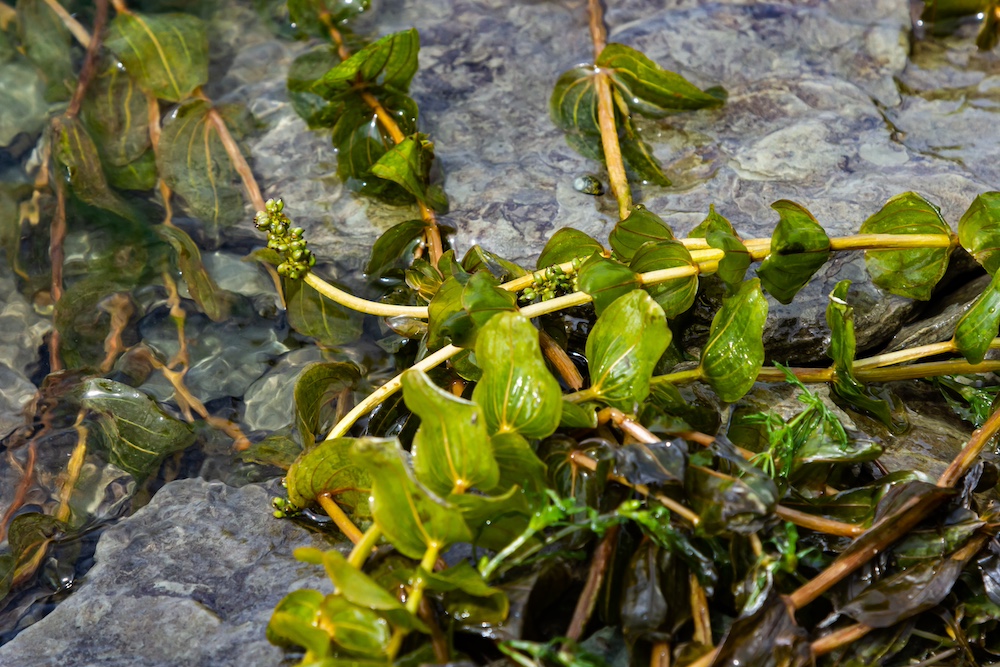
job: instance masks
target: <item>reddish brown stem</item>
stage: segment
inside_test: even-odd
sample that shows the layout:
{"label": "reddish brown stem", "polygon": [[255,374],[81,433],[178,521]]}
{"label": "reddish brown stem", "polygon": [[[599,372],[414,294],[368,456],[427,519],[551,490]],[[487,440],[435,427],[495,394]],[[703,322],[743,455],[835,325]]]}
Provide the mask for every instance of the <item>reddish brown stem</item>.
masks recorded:
{"label": "reddish brown stem", "polygon": [[577,641],[581,638],[595,606],[598,592],[603,581],[608,564],[618,537],[620,526],[616,525],[609,528],[595,549],[584,590],[578,599],[570,625],[566,633],[567,638]]}
{"label": "reddish brown stem", "polygon": [[95,0],[95,14],[92,33],[78,79],[76,88],[65,113],[69,117],[74,117],[78,115],[87,89],[97,70],[97,62],[102,41],[102,34],[108,18],[108,0]]}

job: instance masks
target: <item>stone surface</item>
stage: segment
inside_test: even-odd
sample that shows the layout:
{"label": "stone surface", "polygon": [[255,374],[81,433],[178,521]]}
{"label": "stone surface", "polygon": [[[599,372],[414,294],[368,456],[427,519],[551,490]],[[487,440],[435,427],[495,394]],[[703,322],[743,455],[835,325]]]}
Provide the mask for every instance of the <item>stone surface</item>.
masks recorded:
{"label": "stone surface", "polygon": [[[892,195],[914,189],[939,205],[952,226],[976,194],[991,189],[996,142],[980,142],[981,169],[971,169],[951,155],[924,149],[941,132],[981,137],[992,135],[949,106],[930,116],[908,111],[921,100],[901,94],[895,80],[925,66],[908,64],[910,13],[906,0],[834,2],[720,2],[625,0],[611,4],[607,17],[611,40],[629,44],[702,86],[723,84],[730,98],[723,108],[638,123],[674,183],[673,187],[636,186],[636,199],[667,219],[680,235],[699,223],[712,203],[746,237],[768,236],[778,220],[769,204],[785,197],[807,206],[833,235],[850,235]],[[605,241],[616,217],[611,194],[596,198],[575,191],[573,181],[597,166],[571,150],[548,117],[548,98],[559,73],[592,57],[584,2],[512,3],[502,0],[458,0],[430,5],[385,0],[376,10],[378,34],[415,26],[421,33],[420,67],[411,90],[421,109],[421,127],[433,138],[452,212],[442,220],[456,228],[455,244],[460,254],[475,243],[529,265],[554,230],[571,224]],[[226,99],[245,100],[267,129],[250,142],[253,164],[267,196],[284,196],[292,216],[304,227],[319,256],[334,261],[342,279],[355,278],[373,240],[389,225],[416,216],[412,207],[390,207],[354,195],[334,177],[335,155],[324,133],[309,132],[287,102],[282,76],[303,45],[265,36],[249,30],[245,48],[236,53],[223,84],[233,88]],[[801,362],[822,360],[827,333],[823,315],[827,295],[838,280],[853,279],[861,349],[885,343],[916,310],[912,301],[887,297],[870,284],[859,253],[831,261],[790,307],[773,302],[767,337],[772,358]],[[969,79],[977,90],[994,90],[985,75]],[[888,119],[900,124],[910,118],[915,128],[903,137]],[[958,73],[964,62],[931,77],[936,81]]]}
{"label": "stone surface", "polygon": [[0,263],[0,440],[10,431],[23,423],[22,409],[35,393],[35,388],[28,378],[38,360],[38,351],[43,341],[43,337],[52,326],[49,322],[35,313],[31,306],[17,290],[13,276],[5,263]]}
{"label": "stone surface", "polygon": [[73,594],[54,611],[0,648],[0,664],[33,667],[67,665],[113,667],[158,667],[203,665],[240,667],[278,665],[284,652],[268,643],[263,634],[274,605],[289,591],[309,587],[329,592],[330,586],[319,568],[293,560],[291,551],[298,546],[330,547],[319,537],[269,515],[269,500],[277,491],[276,486],[249,485],[238,488],[193,478],[165,485],[146,507],[103,533],[95,557],[96,563]]}

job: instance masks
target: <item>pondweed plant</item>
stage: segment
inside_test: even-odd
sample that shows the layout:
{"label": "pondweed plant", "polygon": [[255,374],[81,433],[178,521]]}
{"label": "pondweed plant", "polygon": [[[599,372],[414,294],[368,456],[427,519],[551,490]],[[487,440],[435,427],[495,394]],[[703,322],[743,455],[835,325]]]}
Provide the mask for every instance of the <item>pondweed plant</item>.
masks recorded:
{"label": "pondweed plant", "polygon": [[[771,238],[746,240],[715,210],[683,240],[659,216],[633,202],[626,173],[663,185],[667,180],[633,125],[632,113],[657,116],[723,104],[722,90],[702,91],[626,45],[606,44],[599,3],[590,3],[595,62],[569,71],[556,82],[550,110],[573,147],[605,162],[620,216],[606,246],[573,228],[554,233],[532,272],[475,246],[460,261],[450,249],[436,256],[427,218],[390,228],[375,244],[366,272],[391,288],[380,302],[359,303],[309,272],[306,283],[341,305],[384,317],[409,356],[411,367],[367,397],[297,458],[286,474],[288,500],[276,499],[278,517],[319,506],[355,544],[349,555],[300,549],[296,557],[325,567],[335,592],[294,591],[278,605],[267,630],[272,641],[304,650],[303,665],[488,661],[501,652],[516,664],[600,665],[604,658],[578,645],[593,625],[618,626],[633,664],[835,664],[950,656],[956,649],[993,652],[985,637],[1000,612],[993,581],[1000,564],[988,545],[996,536],[997,516],[973,494],[987,478],[978,457],[1000,427],[1000,413],[990,415],[938,481],[912,470],[887,474],[877,466],[881,445],[844,427],[827,404],[802,383],[827,383],[838,403],[901,432],[907,426],[892,398],[869,383],[991,371],[1000,367],[985,358],[1000,329],[1000,279],[995,278],[946,342],[858,360],[847,280],[835,286],[825,315],[831,331],[830,368],[764,367],[765,292],[787,304],[835,252],[863,250],[873,283],[893,294],[927,301],[959,243],[995,277],[1000,266],[1000,192],[977,196],[954,233],[935,206],[913,191],[893,197],[850,237],[831,238],[805,207],[785,199],[772,205],[780,219]],[[342,61],[311,79],[292,76],[291,89],[329,101],[312,108],[310,122],[332,127],[343,175],[362,179],[362,188],[383,195],[390,181],[429,206],[429,171],[411,152],[425,141],[419,134],[388,142],[361,164],[349,138],[380,123],[379,97],[403,95],[416,68],[416,34],[390,34],[349,56],[340,30],[325,22]],[[753,452],[694,428],[695,412],[678,387],[702,381],[725,403],[737,403],[757,381],[787,381],[797,386],[806,409],[787,423],[773,413],[745,420],[743,427],[759,425],[764,448]],[[693,306],[700,278],[715,275],[727,289],[695,367],[671,372],[672,321]],[[523,623],[530,598],[552,588],[542,583],[582,554],[590,551],[590,568],[574,587],[575,606],[529,630]],[[326,382],[310,376],[299,381],[308,421]],[[282,202],[269,202],[256,220],[260,230],[285,225]],[[929,631],[927,613],[950,598],[961,611]],[[338,371],[327,368],[328,382],[341,383]],[[295,260],[290,247],[275,262]],[[586,381],[574,360],[585,360]]]}
{"label": "pondweed plant", "polygon": [[[523,665],[591,665],[614,659],[653,665],[933,663],[962,654],[970,661],[1000,654],[995,632],[1000,606],[996,513],[980,493],[995,485],[995,470],[978,460],[1000,426],[986,393],[952,378],[1000,369],[987,355],[1000,327],[1000,192],[982,193],[952,229],[934,205],[912,191],[893,198],[848,237],[832,238],[803,206],[783,199],[773,205],[779,221],[770,239],[745,239],[713,208],[687,238],[678,239],[661,217],[633,202],[627,174],[661,186],[668,183],[632,117],[691,112],[725,103],[722,89],[701,90],[625,44],[607,44],[599,2],[589,2],[594,63],[572,68],[555,82],[551,115],[575,150],[604,162],[620,216],[606,244],[570,228],[555,233],[530,271],[477,246],[459,260],[435,220],[448,201],[432,177],[433,145],[420,131],[409,85],[417,70],[418,34],[411,29],[367,43],[349,30],[367,2],[292,0],[280,5],[300,31],[326,41],[295,61],[289,75],[290,98],[312,127],[331,129],[340,178],[364,194],[415,207],[419,217],[391,228],[375,242],[365,273],[384,290],[378,301],[352,295],[315,275],[315,258],[281,201],[263,201],[230,127],[238,116],[206,99],[208,48],[203,24],[192,15],[137,13],[119,0],[96,3],[90,33],[55,0],[23,0],[0,11],[19,48],[1,55],[31,69],[58,105],[39,134],[43,168],[16,199],[28,222],[51,207],[51,272],[39,272],[15,252],[13,264],[24,283],[49,286],[58,334],[49,343],[54,376],[43,388],[34,420],[7,449],[28,451],[23,480],[3,522],[9,541],[0,568],[4,594],[34,576],[55,536],[81,534],[100,520],[91,509],[103,491],[86,472],[95,452],[139,483],[155,472],[165,456],[188,447],[201,423],[225,434],[240,450],[250,445],[236,424],[209,410],[187,386],[189,312],[224,322],[247,304],[212,281],[190,236],[172,223],[173,197],[212,234],[239,210],[239,178],[269,240],[254,258],[275,265],[292,328],[332,348],[360,335],[359,313],[378,316],[382,344],[405,370],[347,411],[362,372],[351,363],[316,363],[303,370],[294,388],[298,441],[278,435],[253,445],[243,455],[287,467],[287,497],[275,500],[277,516],[314,516],[318,508],[354,543],[350,552],[301,549],[296,556],[327,570],[335,591],[295,590],[277,605],[267,631],[271,641],[301,652],[303,665],[510,661]],[[960,244],[995,278],[959,323],[951,341],[858,359],[847,282],[833,289],[826,314],[831,333],[829,368],[791,368],[764,364],[765,293],[787,304],[834,253],[863,250],[874,284],[904,297],[927,300]],[[941,477],[880,468],[881,443],[842,426],[829,403],[806,385],[826,385],[838,405],[903,431],[903,413],[882,382],[935,377],[979,428]],[[95,209],[141,242],[120,244],[106,261],[117,270],[63,281],[65,223]],[[725,404],[738,403],[757,381],[794,384],[805,409],[787,420],[773,413],[721,423],[720,414],[693,400],[688,385],[703,383]],[[60,436],[74,444],[50,512],[20,511],[32,480],[36,449]],[[685,360],[672,339],[704,281],[721,281],[726,291],[698,359]],[[125,335],[139,307],[165,309],[176,326],[178,351],[171,359]],[[174,389],[170,413],[133,386],[155,369]],[[76,84],[68,86],[77,56],[72,39],[86,51]],[[41,34],[58,35],[65,49],[42,49]],[[163,224],[144,224],[149,209]]]}

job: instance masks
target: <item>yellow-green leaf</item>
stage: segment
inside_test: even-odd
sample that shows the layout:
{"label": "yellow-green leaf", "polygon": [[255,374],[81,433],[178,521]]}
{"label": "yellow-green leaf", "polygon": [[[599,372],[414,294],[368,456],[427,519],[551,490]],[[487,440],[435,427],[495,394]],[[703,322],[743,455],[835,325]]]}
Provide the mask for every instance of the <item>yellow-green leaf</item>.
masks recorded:
{"label": "yellow-green leaf", "polygon": [[700,367],[702,375],[723,401],[734,402],[746,394],[755,382],[764,360],[763,331],[768,309],[767,302],[761,290],[759,279],[746,280],[732,296],[726,298],[712,321],[708,341],[703,349]]}

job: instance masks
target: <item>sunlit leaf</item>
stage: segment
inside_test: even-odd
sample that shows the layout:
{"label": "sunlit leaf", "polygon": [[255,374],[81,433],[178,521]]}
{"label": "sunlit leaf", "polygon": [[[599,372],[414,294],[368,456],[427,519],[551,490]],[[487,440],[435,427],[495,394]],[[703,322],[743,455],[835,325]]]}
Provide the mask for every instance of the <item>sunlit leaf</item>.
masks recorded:
{"label": "sunlit leaf", "polygon": [[633,271],[625,265],[610,259],[605,258],[595,253],[580,267],[577,276],[577,286],[579,290],[588,294],[592,297],[595,311],[599,316],[618,298],[634,290],[640,286],[638,279]]}
{"label": "sunlit leaf", "polygon": [[354,364],[339,362],[319,362],[309,365],[300,373],[295,383],[294,394],[296,425],[303,442],[304,448],[310,449],[315,441],[315,434],[320,433],[326,422],[323,418],[323,406],[343,391],[353,389],[360,379],[360,373]]}
{"label": "sunlit leaf", "polygon": [[481,405],[490,433],[517,432],[527,438],[545,438],[558,427],[562,407],[561,390],[558,382],[547,367],[541,353],[538,330],[524,317],[518,313],[501,313],[491,319],[480,331],[476,346],[476,360],[484,375],[473,391],[473,400]]}
{"label": "sunlit leaf", "polygon": [[439,572],[420,571],[420,576],[424,577],[427,583],[427,590],[444,593],[443,600],[445,611],[453,618],[467,625],[498,624],[506,620],[509,609],[508,597],[499,589],[491,587],[486,583],[481,574],[466,561],[462,561],[457,565]]}
{"label": "sunlit leaf", "polygon": [[439,287],[428,305],[428,328],[427,347],[431,350],[435,350],[449,343],[460,345],[468,341],[467,337],[474,326],[471,319],[462,307],[462,298],[465,284],[454,277],[448,277]]}
{"label": "sunlit leaf", "polygon": [[377,278],[390,268],[398,264],[405,254],[421,236],[426,228],[426,223],[421,219],[405,221],[393,226],[381,235],[373,245],[369,259],[365,269],[365,274],[371,278]]}
{"label": "sunlit leaf", "polygon": [[991,275],[995,275],[1000,265],[1000,192],[987,192],[977,196],[960,220],[958,227],[960,243]]}
{"label": "sunlit leaf", "polygon": [[362,317],[356,312],[325,298],[310,286],[300,281],[287,279],[283,281],[286,301],[287,313],[290,326],[301,334],[314,337],[322,345],[334,347],[357,340],[362,330]]}
{"label": "sunlit leaf", "polygon": [[17,29],[22,47],[27,56],[38,68],[45,78],[45,97],[50,102],[68,100],[74,88],[76,79],[73,66],[72,35],[59,17],[44,0],[18,0],[16,4]]}
{"label": "sunlit leaf", "polygon": [[544,247],[538,259],[536,266],[540,269],[570,261],[577,258],[585,258],[597,253],[603,253],[604,249],[602,245],[590,236],[574,228],[562,228],[554,233]]}
{"label": "sunlit leaf", "polygon": [[130,12],[117,14],[110,24],[103,44],[123,62],[131,76],[160,99],[172,102],[182,101],[208,81],[208,42],[204,23],[198,17],[188,14],[162,14],[150,15]]}
{"label": "sunlit leaf", "polygon": [[[921,300],[928,300],[934,287],[943,276],[947,268],[951,247],[945,248],[920,248],[889,250],[866,250],[866,265],[874,283],[878,286],[900,296]],[[866,220],[859,229],[861,234],[889,234],[912,235],[916,234],[951,235],[951,229],[941,216],[939,209],[916,193],[908,192],[891,198],[881,210]]]}
{"label": "sunlit leaf", "polygon": [[158,146],[157,163],[161,176],[166,184],[183,199],[193,214],[207,225],[210,235],[215,236],[221,230],[244,217],[243,197],[236,183],[236,173],[212,120],[212,108],[209,102],[196,99],[182,104],[171,113],[164,125]]}
{"label": "sunlit leaf", "polygon": [[831,330],[831,338],[829,355],[834,361],[835,376],[832,385],[834,393],[856,408],[877,418],[890,428],[901,429],[905,428],[905,423],[896,421],[892,407],[886,399],[876,397],[855,378],[853,368],[856,352],[853,309],[846,301],[850,280],[839,281],[831,294],[826,313],[827,323]]}
{"label": "sunlit leaf", "polygon": [[461,493],[470,488],[492,489],[499,481],[499,469],[493,455],[482,410],[476,403],[458,397],[437,387],[424,372],[412,369],[403,374],[402,382],[405,402],[408,408],[422,420],[413,442],[413,466],[418,480],[439,495],[445,496],[452,492]]}
{"label": "sunlit leaf", "polygon": [[373,610],[352,603],[342,596],[330,595],[325,597],[319,608],[317,624],[326,631],[337,647],[350,655],[372,658],[382,657],[386,652],[392,633],[389,623]]}
{"label": "sunlit leaf", "polygon": [[163,225],[159,225],[155,228],[158,235],[171,245],[174,251],[178,268],[187,286],[192,298],[209,318],[217,322],[224,320],[228,317],[232,303],[231,295],[220,288],[206,270],[202,262],[200,252],[197,246],[187,233],[176,227]]}
{"label": "sunlit leaf", "polygon": [[597,101],[595,89],[595,77],[598,69],[589,65],[577,67],[562,74],[556,83],[549,102],[550,114],[555,124],[564,131],[576,131],[599,135],[600,131],[597,113]]}
{"label": "sunlit leaf", "polygon": [[560,426],[564,428],[581,428],[592,429],[597,427],[597,415],[595,410],[592,405],[575,403],[564,400],[561,413],[560,422]]}
{"label": "sunlit leaf", "polygon": [[443,197],[443,191],[430,187],[430,169],[433,162],[433,144],[420,133],[408,137],[385,152],[371,167],[371,172],[374,176],[397,183],[413,196],[433,209],[440,212],[447,212],[447,199]]}
{"label": "sunlit leaf", "polygon": [[330,650],[330,639],[328,634],[316,626],[315,621],[319,613],[319,608],[325,597],[320,591],[306,589],[294,590],[284,597],[275,608],[266,630],[266,636],[270,643],[287,648],[301,647],[308,651],[316,658],[323,658]]}
{"label": "sunlit leaf", "polygon": [[74,194],[82,201],[98,208],[108,210],[125,219],[136,220],[136,214],[130,206],[109,188],[100,161],[95,144],[87,132],[82,122],[76,118],[60,116],[56,121],[57,138],[55,148],[55,157],[62,166],[66,177]]}
{"label": "sunlit leaf", "polygon": [[732,296],[726,298],[712,321],[708,341],[702,351],[700,368],[704,377],[723,401],[734,402],[743,396],[753,385],[764,361],[763,330],[768,310],[767,302],[761,291],[759,279],[752,279],[744,282]]}
{"label": "sunlit leaf", "polygon": [[635,207],[625,219],[619,221],[612,230],[609,236],[609,242],[619,259],[626,262],[630,261],[638,250],[644,243],[652,241],[669,241],[675,239],[668,225],[656,214],[642,207]]}
{"label": "sunlit leaf", "polygon": [[795,295],[826,262],[830,255],[830,240],[821,226],[805,208],[789,200],[781,200],[771,205],[779,214],[780,220],[772,236],[770,253],[760,266],[757,272],[763,287],[782,304],[790,303]]}
{"label": "sunlit leaf", "polygon": [[125,384],[102,378],[90,378],[82,384],[81,406],[98,413],[98,423],[104,436],[101,441],[106,447],[110,462],[141,480],[156,472],[164,458],[170,454],[186,449],[194,440],[194,434],[190,426],[162,412],[155,402],[145,394]]}
{"label": "sunlit leaf", "polygon": [[35,512],[22,512],[13,519],[7,529],[6,550],[0,556],[0,597],[6,598],[11,589],[31,577],[34,573],[39,562],[37,558],[40,550],[44,550],[59,533],[67,528],[66,524],[53,516]]}
{"label": "sunlit leaf", "polygon": [[417,484],[408,471],[403,452],[396,440],[360,439],[353,446],[351,456],[354,462],[368,471],[373,481],[371,497],[371,509],[375,522],[395,548],[407,557],[421,559],[430,544],[442,549],[453,543],[470,541],[472,536],[458,509],[431,495]]}
{"label": "sunlit leaf", "polygon": [[133,80],[118,63],[110,60],[104,63],[102,69],[91,81],[81,109],[82,117],[90,132],[106,165],[122,167],[134,162],[144,155],[150,146],[148,101],[146,97]]}
{"label": "sunlit leaf", "polygon": [[360,50],[328,72],[313,87],[314,91],[327,99],[333,99],[351,91],[361,84],[373,85],[385,88],[395,92],[407,93],[410,82],[418,67],[419,35],[414,28],[385,36]]}
{"label": "sunlit leaf", "polygon": [[729,220],[715,211],[714,204],[710,204],[709,212],[705,219],[690,231],[688,238],[706,238],[710,233],[719,231],[738,236],[735,230]]}
{"label": "sunlit leaf", "polygon": [[489,272],[493,277],[502,282],[527,275],[528,271],[517,264],[484,249],[478,244],[471,247],[462,259],[461,265],[464,270],[474,274],[485,270]]}
{"label": "sunlit leaf", "polygon": [[479,271],[471,276],[463,290],[461,300],[463,309],[467,312],[476,328],[480,329],[499,314],[516,310],[516,295],[511,292],[497,287],[497,280],[487,271]]}
{"label": "sunlit leaf", "polygon": [[494,435],[491,439],[493,454],[498,466],[500,475],[497,487],[486,490],[493,492],[506,492],[516,485],[530,493],[543,493],[547,487],[545,466],[522,435],[516,432],[509,431]]}
{"label": "sunlit leaf", "polygon": [[992,341],[997,336],[1000,326],[1000,272],[994,274],[990,284],[963,315],[957,324],[954,336],[954,341],[957,348],[970,363],[977,364],[983,361]]}
{"label": "sunlit leaf", "polygon": [[670,342],[671,335],[662,308],[643,290],[634,290],[612,303],[595,323],[586,344],[586,355],[590,363],[591,388],[587,391],[607,404],[631,414],[649,393],[649,382],[654,366]]}
{"label": "sunlit leaf", "polygon": [[721,106],[724,101],[724,94],[714,88],[711,93],[702,91],[678,74],[664,70],[656,63],[640,52],[623,44],[611,43],[604,48],[597,60],[597,66],[610,75],[613,83],[621,92],[630,109],[646,116],[661,117],[672,112]]}
{"label": "sunlit leaf", "polygon": [[365,470],[354,463],[350,457],[353,438],[337,438],[320,442],[313,448],[303,452],[287,471],[286,480],[289,501],[296,507],[305,508],[315,505],[318,495],[329,494],[350,515],[356,518],[370,518],[369,498],[371,491],[371,477]]}
{"label": "sunlit leaf", "polygon": [[689,251],[678,241],[647,242],[634,253],[629,268],[637,273],[679,268],[688,268],[693,270],[688,275],[649,285],[644,288],[663,309],[667,318],[671,319],[687,311],[693,305],[698,289],[698,276],[697,265],[693,260]]}

